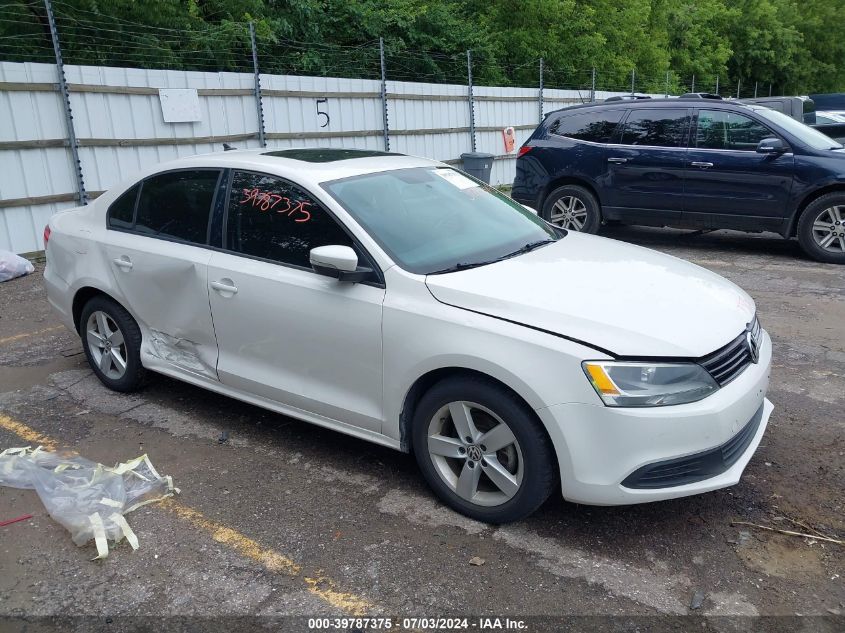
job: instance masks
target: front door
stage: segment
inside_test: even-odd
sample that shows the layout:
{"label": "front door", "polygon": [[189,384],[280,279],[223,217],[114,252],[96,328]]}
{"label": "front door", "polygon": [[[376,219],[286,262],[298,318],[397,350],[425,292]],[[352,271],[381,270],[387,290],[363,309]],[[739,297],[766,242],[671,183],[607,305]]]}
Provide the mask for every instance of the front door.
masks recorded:
{"label": "front door", "polygon": [[315,414],[365,429],[380,431],[382,420],[382,307],[385,291],[377,276],[370,282],[352,284],[314,273],[309,264],[309,250],[314,247],[335,244],[353,246],[361,258],[365,255],[335,218],[302,189],[278,177],[243,171],[234,171],[227,209],[224,252],[215,252],[209,264],[209,296],[219,348],[218,374],[224,384]]}
{"label": "front door", "polygon": [[608,185],[603,201],[603,212],[607,219],[616,219],[626,223],[669,224],[681,220],[686,159],[686,145],[690,116],[689,108],[637,108],[631,109],[614,144],[608,146],[606,152]]}
{"label": "front door", "polygon": [[791,151],[781,154],[762,154],[756,152],[758,143],[763,139],[779,136],[762,123],[745,114],[727,111],[701,109],[698,113],[695,133],[690,144],[684,200],[684,224],[709,228],[732,228],[752,230],[778,230],[787,214],[787,205],[794,174],[794,157]]}

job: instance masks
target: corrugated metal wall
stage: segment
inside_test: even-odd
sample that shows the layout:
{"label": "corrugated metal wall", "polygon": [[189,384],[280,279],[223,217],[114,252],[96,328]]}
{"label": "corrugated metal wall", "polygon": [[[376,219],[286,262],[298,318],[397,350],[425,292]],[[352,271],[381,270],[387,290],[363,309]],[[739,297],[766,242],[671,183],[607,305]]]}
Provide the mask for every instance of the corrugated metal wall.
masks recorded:
{"label": "corrugated metal wall", "polygon": [[[127,178],[142,167],[182,156],[220,150],[224,141],[241,148],[258,147],[258,121],[252,74],[153,70],[105,67],[65,66],[86,189],[92,197]],[[75,181],[54,65],[0,62],[0,249],[21,253],[43,249],[42,231],[51,213],[75,205]],[[261,75],[267,147],[329,146],[383,149],[382,107],[379,81],[337,78]],[[469,107],[466,86],[387,81],[390,150],[452,162],[471,149]],[[478,87],[474,88],[477,150],[496,154],[491,182],[508,185],[514,177],[514,154],[505,155],[501,128],[515,126],[518,148],[540,120],[536,89]],[[197,88],[202,120],[191,123],[165,123],[157,90],[164,88]],[[584,95],[575,91],[549,90],[544,92],[545,112],[582,100]]]}

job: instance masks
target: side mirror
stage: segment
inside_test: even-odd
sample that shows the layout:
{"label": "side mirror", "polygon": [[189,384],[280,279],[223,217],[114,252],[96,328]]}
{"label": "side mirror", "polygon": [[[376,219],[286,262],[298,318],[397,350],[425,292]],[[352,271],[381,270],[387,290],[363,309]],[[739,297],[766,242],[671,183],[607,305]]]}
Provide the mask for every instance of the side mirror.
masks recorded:
{"label": "side mirror", "polygon": [[787,152],[787,147],[781,139],[773,137],[763,139],[759,142],[756,151],[757,153],[768,154],[781,154]]}
{"label": "side mirror", "polygon": [[354,250],[348,246],[338,245],[330,245],[313,248],[309,254],[309,262],[316,273],[334,278],[343,281],[355,283],[366,280],[372,272],[370,268],[358,267],[358,259]]}

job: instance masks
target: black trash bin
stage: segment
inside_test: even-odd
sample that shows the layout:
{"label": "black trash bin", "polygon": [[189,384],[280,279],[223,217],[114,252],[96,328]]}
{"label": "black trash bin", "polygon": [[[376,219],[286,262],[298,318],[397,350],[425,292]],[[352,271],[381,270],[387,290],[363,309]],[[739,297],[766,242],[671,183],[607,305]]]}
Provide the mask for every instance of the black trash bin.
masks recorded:
{"label": "black trash bin", "polygon": [[494,158],[494,154],[475,152],[470,152],[461,154],[462,164],[463,171],[488,184],[490,183],[491,170]]}

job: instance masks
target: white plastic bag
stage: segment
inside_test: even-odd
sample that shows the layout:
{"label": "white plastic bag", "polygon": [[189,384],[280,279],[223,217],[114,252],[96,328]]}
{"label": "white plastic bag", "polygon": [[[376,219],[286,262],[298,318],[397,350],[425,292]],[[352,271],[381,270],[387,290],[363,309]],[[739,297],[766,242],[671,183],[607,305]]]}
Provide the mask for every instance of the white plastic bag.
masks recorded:
{"label": "white plastic bag", "polygon": [[94,538],[100,559],[108,555],[107,539],[118,543],[124,536],[134,549],[138,548],[137,538],[123,516],[145,504],[162,499],[178,492],[169,476],[160,476],[146,455],[109,468],[70,452],[50,452],[37,448],[9,448],[0,454],[0,485],[35,490],[52,518],[68,529],[75,544],[81,546]]}
{"label": "white plastic bag", "polygon": [[33,264],[26,259],[8,251],[0,250],[0,282],[6,281],[12,279],[32,273],[35,270]]}

